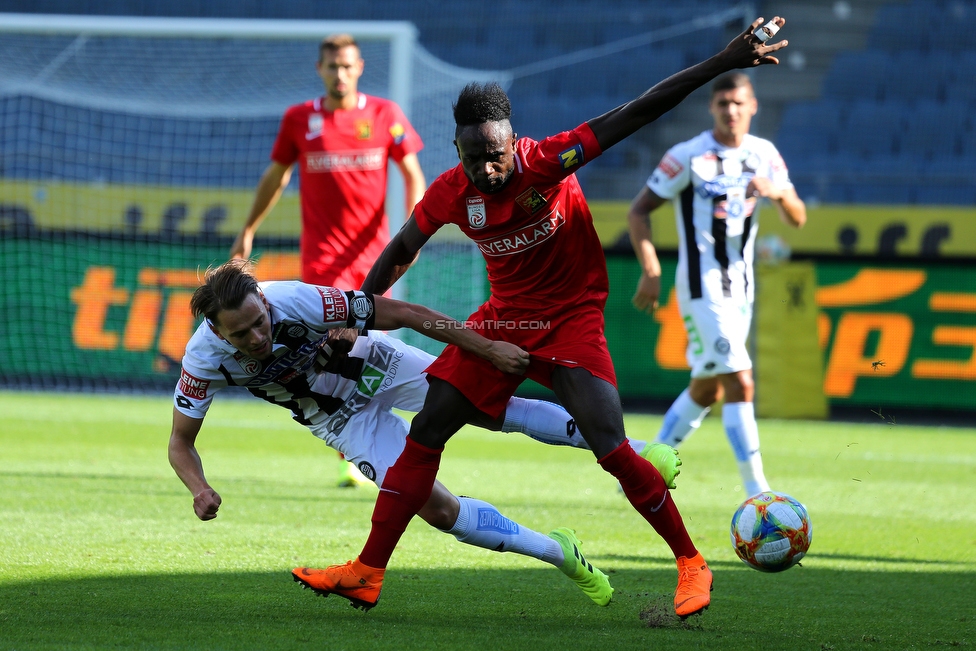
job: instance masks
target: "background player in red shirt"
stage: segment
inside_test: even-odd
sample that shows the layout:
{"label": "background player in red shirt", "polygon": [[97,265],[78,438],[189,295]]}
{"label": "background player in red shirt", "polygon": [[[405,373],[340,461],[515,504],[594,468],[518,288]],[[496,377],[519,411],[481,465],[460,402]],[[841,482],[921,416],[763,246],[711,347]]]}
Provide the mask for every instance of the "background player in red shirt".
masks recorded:
{"label": "background player in red shirt", "polygon": [[[365,64],[356,40],[346,33],[326,37],[320,45],[316,68],[325,88],[326,95],[286,109],[271,155],[272,160],[259,182],[248,218],[231,249],[231,258],[247,258],[251,254],[253,238],[262,220],[272,209],[291,178],[294,164],[299,166],[302,228],[300,240],[301,280],[307,283],[353,289],[361,286],[369,270],[390,239],[388,220],[385,208],[389,159],[396,161],[405,182],[406,214],[410,214],[426,189],[426,182],[416,154],[424,144],[395,102],[357,92],[357,85]],[[353,466],[343,463],[339,475],[339,485],[349,487],[368,482]]]}
{"label": "background player in red shirt", "polygon": [[[674,600],[676,614],[684,618],[709,606],[712,574],[692,542],[660,473],[626,444],[621,406],[603,330],[603,309],[608,291],[606,265],[589,211],[573,171],[672,108],[695,89],[728,70],[779,62],[772,54],[788,43],[766,45],[752,32],[763,23],[760,18],[718,54],[657,84],[638,98],[568,131],[538,142],[517,138],[510,123],[511,107],[505,92],[495,84],[466,86],[454,107],[459,166],[440,175],[372,269],[362,290],[381,294],[403,273],[432,234],[445,223],[455,223],[479,245],[487,264],[492,296],[467,322],[488,338],[516,343],[532,355],[526,375],[553,389],[590,445],[600,465],[617,479],[632,505],[668,543],[678,562],[679,578]],[[429,498],[444,444],[473,414],[498,414],[524,377],[501,373],[452,345],[427,369],[430,386],[424,407],[414,418],[404,451],[388,472],[375,505],[370,535],[358,559],[321,570],[295,569],[298,579],[323,594],[337,594],[369,608],[378,600],[386,566],[410,519]]]}

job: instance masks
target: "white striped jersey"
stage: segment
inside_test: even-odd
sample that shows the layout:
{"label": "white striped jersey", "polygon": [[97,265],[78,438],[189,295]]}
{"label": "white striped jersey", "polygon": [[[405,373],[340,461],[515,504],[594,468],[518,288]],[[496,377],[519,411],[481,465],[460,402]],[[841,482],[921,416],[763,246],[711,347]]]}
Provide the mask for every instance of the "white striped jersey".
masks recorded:
{"label": "white striped jersey", "polygon": [[360,336],[344,363],[330,372],[323,372],[330,350],[325,344],[328,330],[338,328],[372,329],[375,318],[375,307],[372,295],[357,291],[350,291],[289,281],[260,283],[260,287],[270,307],[273,347],[271,356],[265,360],[258,360],[243,354],[216,334],[204,319],[188,342],[182,362],[181,375],[174,394],[175,408],[186,416],[202,419],[211,405],[215,392],[227,386],[242,386],[255,396],[290,409],[295,420],[306,426],[319,423],[340,408],[355,391],[362,374],[369,347],[368,337]]}
{"label": "white striped jersey", "polygon": [[647,187],[659,197],[674,201],[679,241],[679,259],[676,275],[676,292],[680,301],[703,298],[718,303],[731,299],[738,303],[752,303],[754,295],[753,266],[755,238],[758,227],[757,199],[746,195],[746,188],[753,177],[769,178],[777,187],[792,187],[786,166],[774,145],[767,140],[747,134],[741,146],[734,148],[720,144],[709,129],[690,140],[677,144],[668,151],[647,181]]}

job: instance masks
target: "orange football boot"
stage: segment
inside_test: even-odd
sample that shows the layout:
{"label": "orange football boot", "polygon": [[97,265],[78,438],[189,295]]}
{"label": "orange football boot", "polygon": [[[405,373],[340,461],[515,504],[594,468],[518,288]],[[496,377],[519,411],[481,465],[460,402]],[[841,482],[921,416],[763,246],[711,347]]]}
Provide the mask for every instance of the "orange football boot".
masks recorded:
{"label": "orange football boot", "polygon": [[324,569],[297,568],[292,571],[294,580],[324,597],[334,594],[348,599],[353,607],[367,611],[377,604],[380,595],[385,569],[369,567],[361,563],[358,558],[340,565],[330,566]]}
{"label": "orange football boot", "polygon": [[678,616],[683,619],[702,612],[709,606],[713,580],[713,576],[702,555],[699,553],[690,559],[682,556],[677,559],[677,563],[679,574],[677,587],[674,599],[675,611]]}

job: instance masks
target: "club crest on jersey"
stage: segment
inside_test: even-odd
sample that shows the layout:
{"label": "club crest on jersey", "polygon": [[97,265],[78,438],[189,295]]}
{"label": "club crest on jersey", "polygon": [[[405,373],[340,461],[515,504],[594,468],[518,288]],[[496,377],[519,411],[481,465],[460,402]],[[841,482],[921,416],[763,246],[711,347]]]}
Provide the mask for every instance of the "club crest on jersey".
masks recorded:
{"label": "club crest on jersey", "polygon": [[584,162],[584,156],[582,143],[577,145],[560,153],[559,156],[563,169],[569,169],[575,166],[580,165]]}
{"label": "club crest on jersey", "polygon": [[288,335],[293,338],[300,338],[305,337],[307,333],[307,329],[300,325],[294,325],[289,327],[287,331]]}
{"label": "club crest on jersey", "polygon": [[243,371],[249,375],[255,375],[260,369],[261,365],[259,361],[253,358],[247,356],[241,353],[234,354],[234,358],[241,367]]}
{"label": "club crest on jersey", "polygon": [[324,118],[322,114],[316,113],[311,113],[308,118],[308,132],[306,136],[307,139],[311,139],[320,135],[324,125]]}
{"label": "club crest on jersey", "polygon": [[405,129],[401,123],[395,123],[390,127],[389,132],[393,140],[394,144],[398,145],[401,144],[405,137]]}
{"label": "club crest on jersey", "polygon": [[480,229],[485,227],[487,222],[485,203],[483,197],[466,197],[466,204],[469,226],[474,229]]}
{"label": "club crest on jersey", "polygon": [[527,212],[532,215],[547,206],[547,201],[540,193],[533,188],[530,188],[516,198],[516,202]]}
{"label": "club crest on jersey", "polygon": [[357,139],[362,140],[366,140],[370,138],[372,134],[372,122],[369,120],[360,120],[355,122],[354,126]]}
{"label": "club crest on jersey", "polygon": [[179,391],[189,398],[205,399],[210,382],[209,380],[202,380],[191,375],[185,369],[181,369],[181,374],[178,385]]}

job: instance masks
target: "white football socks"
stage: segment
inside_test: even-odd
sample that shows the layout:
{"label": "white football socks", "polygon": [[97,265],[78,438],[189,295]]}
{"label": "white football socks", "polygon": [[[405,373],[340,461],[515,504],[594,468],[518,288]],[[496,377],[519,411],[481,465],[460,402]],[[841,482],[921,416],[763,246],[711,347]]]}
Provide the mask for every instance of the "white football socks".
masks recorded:
{"label": "white football socks", "polygon": [[724,403],[722,410],[722,418],[725,431],[737,461],[746,497],[771,489],[763,473],[763,465],[760,451],[758,427],[755,417],[754,404],[750,402]]}
{"label": "white football socks", "polygon": [[459,516],[453,527],[446,532],[455,536],[458,541],[497,552],[512,552],[532,557],[559,567],[563,564],[564,558],[561,546],[554,539],[527,528],[505,517],[492,505],[483,501],[466,497],[458,497],[460,504]]}
{"label": "white football socks", "polygon": [[656,439],[656,443],[664,443],[676,448],[686,439],[698,429],[704,418],[710,411],[710,406],[703,407],[695,402],[690,395],[690,391],[687,387],[675,400],[665,414],[661,428]]}
{"label": "white football socks", "polygon": [[588,445],[579,432],[573,419],[565,409],[558,405],[546,401],[525,399],[517,397],[511,397],[506,407],[505,421],[502,427],[502,432],[521,432],[543,443],[589,449]]}

